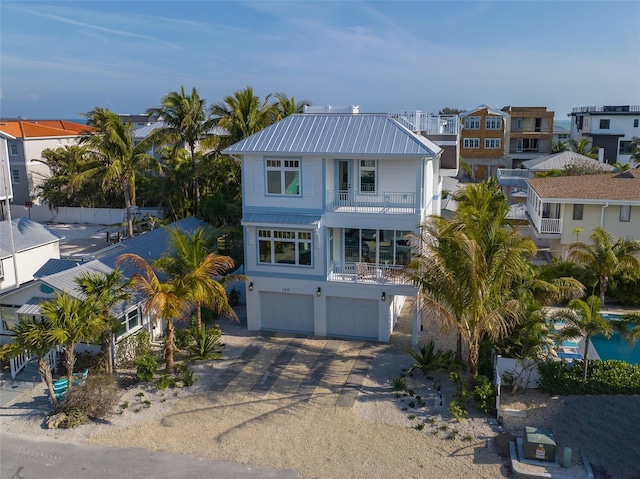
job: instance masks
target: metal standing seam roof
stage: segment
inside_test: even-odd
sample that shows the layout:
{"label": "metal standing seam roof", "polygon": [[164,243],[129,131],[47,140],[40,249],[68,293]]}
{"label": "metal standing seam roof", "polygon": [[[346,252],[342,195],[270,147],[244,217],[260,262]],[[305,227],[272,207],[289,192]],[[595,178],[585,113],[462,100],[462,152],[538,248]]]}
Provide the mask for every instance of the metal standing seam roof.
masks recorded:
{"label": "metal standing seam roof", "polygon": [[264,224],[268,225],[279,224],[311,225],[317,224],[321,219],[320,215],[287,214],[271,213],[245,213],[242,219],[242,224]]}
{"label": "metal standing seam roof", "polygon": [[[59,241],[60,237],[46,228],[41,224],[24,217],[20,218],[16,218],[11,220],[13,236],[13,247],[16,253],[31,249],[40,246]],[[4,258],[12,255],[11,235],[9,233],[9,221],[5,220],[0,222],[0,258]]]}
{"label": "metal standing seam roof", "polygon": [[530,160],[522,161],[522,167],[531,170],[546,171],[556,169],[560,170],[569,165],[574,164],[587,164],[602,167],[602,173],[615,170],[613,166],[599,162],[599,161],[572,151],[565,151]]}
{"label": "metal standing seam roof", "polygon": [[227,154],[245,154],[249,153],[278,154],[322,155],[395,156],[406,155],[423,156],[435,156],[443,150],[431,141],[415,134],[385,114],[331,114],[298,114],[292,115],[231,146],[223,151]]}
{"label": "metal standing seam roof", "polygon": [[[133,133],[133,137],[138,139],[142,138],[142,139],[146,138],[155,130],[160,128],[164,128],[166,124],[163,120],[157,120],[159,121],[135,129]],[[224,128],[217,126],[210,129],[208,133],[212,135],[225,136],[229,134],[227,130]]]}
{"label": "metal standing seam roof", "polygon": [[79,265],[79,262],[71,260],[65,259],[59,259],[51,258],[32,275],[36,278],[44,277],[55,274],[70,269]]}

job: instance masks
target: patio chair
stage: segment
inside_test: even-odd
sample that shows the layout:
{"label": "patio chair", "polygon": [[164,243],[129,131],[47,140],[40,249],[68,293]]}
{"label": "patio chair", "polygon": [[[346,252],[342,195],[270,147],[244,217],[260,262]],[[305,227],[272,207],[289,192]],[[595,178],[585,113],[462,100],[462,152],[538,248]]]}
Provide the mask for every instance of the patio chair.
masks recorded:
{"label": "patio chair", "polygon": [[74,373],[72,376],[72,386],[84,385],[86,384],[86,380],[88,373],[88,369],[86,369],[81,373]]}
{"label": "patio chair", "polygon": [[53,389],[56,399],[59,400],[65,395],[68,389],[68,379],[66,378],[60,378],[53,383]]}

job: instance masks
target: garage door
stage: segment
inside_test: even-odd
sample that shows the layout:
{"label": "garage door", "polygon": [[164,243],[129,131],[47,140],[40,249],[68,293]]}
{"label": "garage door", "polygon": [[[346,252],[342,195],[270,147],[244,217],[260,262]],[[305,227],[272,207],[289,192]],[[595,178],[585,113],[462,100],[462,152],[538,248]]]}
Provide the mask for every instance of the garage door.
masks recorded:
{"label": "garage door", "polygon": [[309,295],[278,293],[261,293],[261,329],[284,331],[307,333],[313,333],[314,329],[313,296]]}
{"label": "garage door", "polygon": [[348,298],[330,297],[327,300],[327,334],[330,336],[352,338],[360,338],[378,340],[378,302],[374,300],[368,300]]}

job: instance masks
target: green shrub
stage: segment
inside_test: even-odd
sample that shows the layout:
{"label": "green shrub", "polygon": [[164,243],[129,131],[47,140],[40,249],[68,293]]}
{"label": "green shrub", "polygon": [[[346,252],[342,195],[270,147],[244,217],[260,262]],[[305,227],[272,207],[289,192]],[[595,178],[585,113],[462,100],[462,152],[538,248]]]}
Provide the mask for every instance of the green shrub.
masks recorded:
{"label": "green shrub", "polygon": [[175,378],[166,374],[164,374],[157,380],[155,385],[157,390],[162,390],[166,389],[171,386],[172,388],[175,384]]}
{"label": "green shrub", "polygon": [[188,363],[184,363],[177,366],[177,370],[176,379],[180,380],[183,384],[187,387],[193,386],[198,379],[193,372],[189,367]]}
{"label": "green shrub", "polygon": [[139,358],[136,362],[137,374],[139,379],[143,381],[148,382],[152,381],[155,375],[155,373],[158,367],[158,362],[156,358],[150,353],[149,353]]}
{"label": "green shrub", "polygon": [[401,394],[406,388],[406,381],[404,377],[400,376],[393,379],[393,389],[395,392],[396,398],[399,398]]}
{"label": "green shrub", "polygon": [[237,287],[232,287],[232,289],[227,293],[228,301],[228,302],[231,307],[235,307],[239,305],[240,303],[240,292],[235,288]]}
{"label": "green shrub", "polygon": [[188,346],[191,344],[192,340],[191,334],[189,328],[176,328],[174,332],[175,336],[174,342],[177,348],[181,350],[187,350]]}
{"label": "green shrub", "polygon": [[448,407],[448,411],[453,414],[457,421],[459,422],[468,416],[468,411],[465,403],[457,399],[453,399],[450,403]]}
{"label": "green shrub", "polygon": [[555,395],[610,394],[640,394],[640,365],[633,365],[622,361],[614,360],[601,361],[592,359],[589,363],[587,380],[582,382],[583,362],[579,361],[569,364],[562,361],[548,361],[537,364],[540,377],[537,383],[539,388],[546,393]]}
{"label": "green shrub", "polygon": [[151,353],[151,338],[150,333],[146,330],[142,330],[119,341],[116,348],[116,352],[115,361],[118,366],[124,368],[131,368],[136,367],[136,363],[139,358]]}
{"label": "green shrub", "polygon": [[89,418],[106,418],[115,408],[119,398],[118,389],[115,380],[112,376],[91,374],[87,378],[86,385],[72,387],[64,397],[60,406],[60,411],[66,414],[67,418],[58,427],[65,428],[75,427],[84,423],[88,422]]}
{"label": "green shrub", "polygon": [[452,351],[435,351],[435,344],[433,340],[430,339],[421,345],[416,346],[407,352],[416,362],[411,366],[407,372],[409,375],[413,370],[417,369],[421,370],[425,376],[431,371],[436,370],[447,370],[450,366],[453,360],[454,355]]}
{"label": "green shrub", "polygon": [[190,327],[188,330],[191,341],[186,349],[191,354],[194,359],[207,360],[213,359],[217,360],[222,358],[222,351],[225,346],[221,341],[222,331],[218,325],[208,329],[204,323],[199,329],[196,327]]}
{"label": "green shrub", "polygon": [[476,384],[473,391],[473,396],[475,403],[477,409],[485,413],[488,413],[494,409],[497,391],[487,376],[478,376]]}

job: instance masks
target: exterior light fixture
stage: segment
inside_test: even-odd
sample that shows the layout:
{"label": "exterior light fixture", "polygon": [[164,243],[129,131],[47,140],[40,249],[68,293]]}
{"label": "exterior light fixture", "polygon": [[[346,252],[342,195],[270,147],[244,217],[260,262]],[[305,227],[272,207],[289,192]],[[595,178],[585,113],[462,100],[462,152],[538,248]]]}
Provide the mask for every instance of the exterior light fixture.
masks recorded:
{"label": "exterior light fixture", "polygon": [[321,289],[322,288],[318,287],[316,293],[316,294],[319,298],[321,295]]}
{"label": "exterior light fixture", "polygon": [[382,292],[381,297],[381,301],[384,301],[382,302],[386,301],[386,293],[384,292]]}
{"label": "exterior light fixture", "polygon": [[250,282],[248,287],[249,291],[253,291],[253,282]]}

